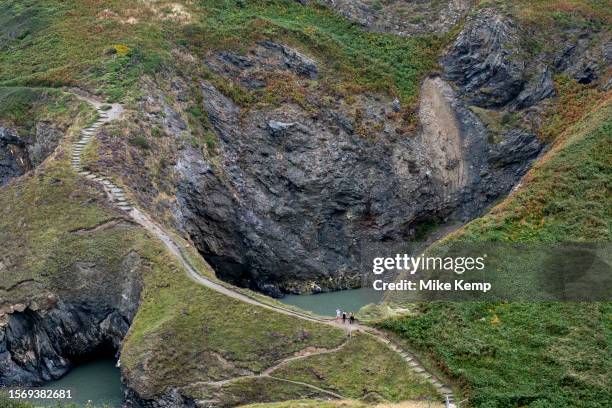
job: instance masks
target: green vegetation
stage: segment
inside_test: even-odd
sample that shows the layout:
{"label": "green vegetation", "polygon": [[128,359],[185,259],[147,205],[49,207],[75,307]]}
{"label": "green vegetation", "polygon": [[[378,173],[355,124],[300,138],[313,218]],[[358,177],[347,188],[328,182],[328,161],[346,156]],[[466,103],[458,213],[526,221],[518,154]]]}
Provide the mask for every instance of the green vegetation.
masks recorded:
{"label": "green vegetation", "polygon": [[236,7],[236,1],[199,1],[200,6],[206,6],[207,12],[198,19],[196,8],[193,20],[183,28],[183,39],[177,39],[178,44],[186,44],[195,52],[219,49],[231,49],[244,50],[256,41],[264,39],[278,39],[303,49],[323,63],[326,72],[329,76],[324,77],[330,86],[341,92],[350,89],[354,91],[368,89],[384,91],[398,96],[408,104],[416,102],[419,81],[435,64],[438,52],[445,39],[433,37],[400,38],[392,35],[367,32],[324,7],[315,4],[305,7],[294,1],[272,0],[263,2],[245,1],[242,7]]}
{"label": "green vegetation", "polygon": [[[4,188],[0,197],[0,240],[4,243],[1,254],[4,263],[13,273],[3,275],[2,281],[3,287],[10,287],[21,281],[34,280],[50,287],[62,282],[61,277],[68,265],[76,259],[83,259],[83,254],[88,253],[90,257],[100,256],[104,259],[112,250],[104,247],[104,238],[101,242],[89,241],[90,237],[78,236],[70,232],[83,228],[90,228],[117,216],[115,212],[101,205],[84,205],[85,202],[102,202],[101,193],[93,186],[85,184],[75,179],[66,157],[62,160],[57,160],[34,175]],[[72,117],[77,128],[85,122],[86,115]],[[19,298],[27,297],[29,293],[22,293]],[[11,295],[16,296],[16,290]]]}
{"label": "green vegetation", "polygon": [[[269,310],[249,305],[195,284],[186,275],[162,250],[153,254],[149,251],[147,258],[159,267],[146,277],[142,303],[137,315],[124,344],[122,362],[127,371],[137,371],[143,356],[147,356],[148,376],[140,391],[158,393],[169,387],[185,386],[200,381],[214,381],[241,375],[245,370],[259,372],[272,365],[277,361],[307,347],[336,347],[345,336],[341,330],[275,313]],[[133,375],[137,382],[140,375]]]}
{"label": "green vegetation", "polygon": [[331,390],[351,398],[359,399],[366,397],[371,394],[388,401],[398,401],[430,397],[435,398],[437,394],[433,386],[426,382],[409,369],[400,356],[370,335],[358,333],[352,337],[342,349],[336,352],[312,356],[289,363],[272,372],[271,376],[312,384],[322,388]]}
{"label": "green vegetation", "polygon": [[[271,105],[291,100],[309,108],[306,93],[315,90],[331,100],[342,96],[350,106],[354,94],[371,91],[400,97],[407,122],[412,123],[420,79],[435,67],[438,54],[451,35],[403,38],[366,31],[313,1],[307,8],[292,0],[207,0],[174,2],[181,7],[173,8],[165,1],[7,0],[0,3],[0,86],[0,119],[26,134],[41,118],[58,123],[68,132],[55,160],[2,190],[0,197],[0,263],[3,300],[27,302],[46,291],[75,294],[88,279],[73,266],[80,261],[99,265],[109,282],[123,279],[125,255],[135,251],[144,259],[142,304],[122,348],[122,363],[133,387],[145,397],[155,397],[174,387],[194,396],[215,396],[228,403],[326,397],[311,388],[279,379],[304,382],[357,399],[375,396],[391,401],[435,397],[434,388],[416,378],[399,357],[369,336],[356,335],[338,352],[312,356],[283,365],[269,378],[243,378],[215,388],[209,382],[256,374],[307,348],[337,348],[345,338],[341,330],[285,316],[235,300],[195,284],[158,242],[135,225],[109,225],[123,216],[109,205],[99,187],[75,176],[68,162],[69,140],[92,116],[83,114],[84,107],[57,90],[28,87],[78,86],[111,100],[133,101],[142,93],[142,78],[174,69],[185,78],[208,80],[240,106]],[[502,303],[433,303],[410,306],[411,316],[388,318],[379,324],[413,346],[465,389],[471,405],[484,407],[612,406],[610,371],[611,308],[610,304]],[[590,109],[604,98],[596,89],[557,76],[558,106],[545,114],[541,138],[557,143],[528,177],[523,188],[484,217],[473,222],[446,241],[558,242],[567,241],[610,241],[610,211],[612,110],[608,101],[584,118]],[[250,91],[201,67],[202,58],[211,52],[228,49],[242,54],[263,39],[282,41],[318,60],[320,79],[299,81],[278,74],[264,91]],[[603,1],[520,1],[514,2],[482,1],[479,6],[500,5],[530,27],[601,28],[610,23],[609,5]],[[149,129],[140,115],[131,128],[108,127],[147,156],[142,177],[155,176],[169,166],[166,154],[173,142],[159,127]],[[184,110],[192,131],[190,144],[214,152],[218,144],[194,88],[192,104]],[[515,114],[480,110],[500,132],[520,121]],[[525,39],[526,49],[534,55],[556,45],[554,33]],[[363,402],[290,402],[268,406],[363,406]],[[84,162],[96,162],[97,145],[88,146]],[[191,254],[204,274],[214,274],[195,254]],[[29,408],[31,404],[0,401],[1,406]],[[373,308],[369,312],[372,319],[392,312]],[[420,23],[422,16],[412,16],[412,23]]]}
{"label": "green vegetation", "polygon": [[458,383],[466,389],[471,405],[479,407],[516,407],[520,406],[539,407],[608,407],[612,399],[609,380],[611,364],[609,351],[612,328],[610,319],[612,308],[609,304],[544,303],[430,303],[421,306],[421,314],[415,317],[387,320],[380,326],[398,333],[413,346],[433,357],[449,376],[457,379]]}
{"label": "green vegetation", "polygon": [[199,399],[209,399],[213,398],[219,401],[219,406],[240,406],[251,403],[260,402],[264,403],[269,402],[300,399],[323,398],[330,396],[307,386],[288,382],[268,377],[253,377],[251,378],[245,378],[230,382],[219,387],[210,387],[206,389],[186,390],[188,394]]}
{"label": "green vegetation", "polygon": [[[0,408],[40,408],[40,406],[28,401],[23,401],[11,399],[7,397],[0,395]],[[51,408],[84,408],[78,406],[77,404],[67,403],[63,403],[58,402],[55,404],[50,406]],[[111,408],[110,406],[104,405],[100,406],[88,405],[84,407],[85,408]],[[49,407],[48,405],[45,406]]]}
{"label": "green vegetation", "polygon": [[143,135],[136,135],[128,139],[128,142],[133,146],[137,147],[141,149],[149,149],[150,147],[146,137]]}
{"label": "green vegetation", "polygon": [[[416,315],[384,320],[380,326],[396,333],[441,368],[464,388],[472,405],[482,407],[560,407],[606,407],[612,405],[612,397],[609,374],[612,368],[610,353],[612,334],[612,304],[606,303],[447,303],[419,304]],[[609,99],[560,135],[552,149],[529,174],[522,188],[492,210],[490,214],[476,220],[446,239],[444,243],[463,241],[551,243],[573,241],[610,241],[611,208],[609,201],[612,177],[612,106]]]}
{"label": "green vegetation", "polygon": [[[135,89],[141,75],[154,72],[167,53],[159,31],[153,21],[145,20],[147,10],[137,6],[137,1],[123,1],[91,2],[87,1],[29,0],[25,1],[7,0],[0,5],[0,13],[5,24],[0,32],[0,82],[9,85],[38,86],[78,86],[99,89],[111,99],[119,99]],[[148,23],[128,24],[120,19],[113,10],[127,10],[131,6],[140,13],[137,17]],[[127,44],[122,49],[124,39]]]}
{"label": "green vegetation", "polygon": [[200,54],[217,48],[243,50],[256,41],[264,39],[276,39],[291,43],[319,59],[329,74],[323,81],[338,92],[372,89],[396,95],[408,104],[416,102],[419,79],[434,66],[438,51],[446,40],[432,36],[406,39],[384,34],[368,33],[325,7],[314,4],[304,7],[291,0],[243,1],[211,0],[181,3],[181,13],[165,13],[167,2],[141,3],[134,0],[125,1],[91,2],[75,0],[68,3],[55,0],[33,1],[7,0],[0,7],[6,26],[1,33],[0,83],[30,86],[44,85],[49,86],[74,85],[85,86],[103,93],[112,101],[138,94],[138,84],[142,74],[154,74],[162,69],[163,62],[171,60],[170,49],[178,47],[187,47],[191,53]]}
{"label": "green vegetation", "polygon": [[32,403],[13,400],[0,396],[0,406],[4,408],[35,408],[33,404]]}
{"label": "green vegetation", "polygon": [[251,404],[243,407],[244,408],[443,408],[443,404],[439,403],[436,401],[410,401],[394,404],[396,403],[383,403],[374,405],[366,402],[350,400],[337,401],[317,400],[292,400],[294,401],[289,401],[274,403]]}
{"label": "green vegetation", "polygon": [[0,120],[6,126],[14,127],[20,135],[26,135],[31,134],[36,123],[43,120],[47,121],[51,121],[57,126],[61,128],[65,128],[69,126],[79,109],[84,107],[77,104],[71,104],[72,97],[53,89],[36,89],[21,87],[0,87]]}

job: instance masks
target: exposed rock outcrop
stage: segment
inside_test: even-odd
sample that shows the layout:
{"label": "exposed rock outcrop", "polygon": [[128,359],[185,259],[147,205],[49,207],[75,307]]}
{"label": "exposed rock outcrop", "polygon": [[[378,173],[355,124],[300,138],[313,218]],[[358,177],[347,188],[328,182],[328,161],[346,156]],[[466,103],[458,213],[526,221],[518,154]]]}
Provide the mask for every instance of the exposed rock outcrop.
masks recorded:
{"label": "exposed rock outcrop", "polygon": [[176,389],[169,390],[164,396],[152,399],[147,399],[143,398],[131,389],[126,389],[126,395],[124,403],[124,407],[129,408],[173,408],[177,407],[188,408],[195,408],[198,406],[194,400],[183,395]]}
{"label": "exposed rock outcrop", "polygon": [[31,166],[25,148],[25,143],[17,135],[13,130],[0,126],[0,186],[5,184],[11,179],[19,176],[27,171]]}
{"label": "exposed rock outcrop", "polygon": [[19,135],[17,131],[11,128],[0,125],[0,186],[4,185],[11,179],[19,176],[42,163],[53,151],[57,146],[61,138],[63,133],[46,122],[38,122],[33,130],[32,134],[24,137]]}
{"label": "exposed rock outcrop", "polygon": [[253,89],[265,87],[265,74],[287,71],[295,74],[302,78],[317,79],[318,75],[318,67],[316,62],[302,53],[287,46],[270,41],[261,41],[246,55],[240,55],[228,51],[224,51],[214,55],[206,61],[206,66],[215,73],[230,77],[249,89]]}
{"label": "exposed rock outcrop", "polygon": [[[331,8],[353,21],[368,29],[381,32],[387,32],[402,36],[429,33],[446,33],[463,18],[469,11],[474,1],[470,0],[445,0],[439,1],[399,0],[387,0],[383,1],[373,0],[326,0],[325,3]],[[295,0],[302,4],[309,4],[310,0]]]}
{"label": "exposed rock outcrop", "polygon": [[612,59],[612,43],[608,34],[586,29],[569,29],[564,32],[560,27],[557,33],[547,33],[552,38],[563,38],[564,48],[556,47],[536,52],[527,48],[531,36],[542,34],[530,32],[527,28],[516,23],[510,16],[496,8],[481,8],[468,17],[463,29],[441,61],[444,68],[444,77],[458,86],[460,95],[468,104],[493,109],[506,108],[516,111],[532,107],[544,100],[555,95],[553,75],[564,74],[583,84],[591,83],[608,70]]}
{"label": "exposed rock outcrop", "polygon": [[544,64],[531,67],[532,61],[519,57],[524,52],[521,48],[521,36],[518,28],[513,21],[492,9],[484,9],[469,18],[465,27],[453,44],[449,51],[442,59],[446,78],[459,86],[461,96],[470,104],[485,108],[498,108],[513,103],[518,108],[526,108],[554,94],[554,88],[551,73]]}
{"label": "exposed rock outcrop", "polygon": [[122,277],[115,279],[102,267],[90,263],[76,264],[68,274],[74,287],[66,291],[61,291],[61,295],[49,294],[44,302],[40,300],[14,304],[10,302],[11,292],[0,291],[0,359],[0,386],[39,385],[58,378],[65,374],[75,362],[84,357],[101,351],[114,353],[118,351],[121,343],[137,310],[141,288],[140,277],[143,260],[135,253],[129,253],[122,262]]}
{"label": "exposed rock outcrop", "polygon": [[[520,137],[508,132],[499,143],[489,143],[487,131],[476,116],[456,97],[452,88],[439,77],[424,82],[420,112],[422,130],[412,135],[398,134],[397,101],[381,95],[359,95],[356,106],[339,102],[333,106],[318,104],[314,113],[297,104],[247,110],[241,108],[209,83],[201,84],[203,107],[219,138],[219,162],[214,166],[193,149],[184,149],[176,167],[181,178],[177,194],[182,226],[223,279],[275,295],[287,292],[317,291],[361,286],[360,247],[365,242],[396,242],[415,238],[419,224],[434,219],[465,219],[477,215],[496,198],[509,191],[541,148],[534,136],[526,134]],[[211,57],[207,63],[217,74],[237,79],[252,87],[255,69],[288,69],[300,77],[309,76],[295,65],[271,63],[275,59],[261,53],[260,45],[241,56],[223,53]],[[308,72],[319,72],[312,65],[314,60],[290,50],[287,46],[266,44],[264,48],[282,55],[299,56],[299,61],[308,61]],[[322,100],[319,94],[306,95],[309,101]],[[366,136],[356,129],[368,122]]]}

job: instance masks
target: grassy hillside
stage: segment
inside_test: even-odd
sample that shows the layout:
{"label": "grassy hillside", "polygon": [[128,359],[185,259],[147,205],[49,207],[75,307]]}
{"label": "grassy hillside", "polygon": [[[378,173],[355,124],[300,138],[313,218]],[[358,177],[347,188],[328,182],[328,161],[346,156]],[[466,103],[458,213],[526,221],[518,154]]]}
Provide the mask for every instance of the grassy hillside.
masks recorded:
{"label": "grassy hillside", "polygon": [[[612,309],[610,303],[495,303],[485,302],[449,303],[439,302],[413,306],[414,315],[387,319],[379,325],[394,333],[413,347],[427,360],[463,387],[469,404],[480,407],[606,407],[612,405],[612,383],[608,375],[611,370]],[[595,85],[585,86],[559,75],[554,79],[558,96],[542,116],[541,138],[553,143],[550,149],[527,175],[519,189],[492,209],[489,214],[473,221],[444,240],[441,245],[463,242],[517,242],[522,243],[609,242],[612,237],[612,207],[610,203],[612,180],[612,109],[609,92],[603,92]],[[513,16],[531,36],[524,39],[527,50],[535,54],[557,51],[560,44],[587,29],[609,39],[610,10],[606,3],[599,1],[482,1],[479,6],[495,5]],[[610,78],[610,67],[604,73],[603,83]],[[512,274],[513,264],[507,270]]]}
{"label": "grassy hillside", "polygon": [[[380,326],[398,334],[464,387],[471,404],[481,407],[570,407],[606,407],[612,403],[611,382],[608,374],[612,368],[610,353],[612,334],[612,306],[608,303],[468,303],[433,303],[421,305],[415,316],[387,319]],[[445,240],[447,244],[458,241],[527,242],[610,241],[611,214],[610,189],[612,181],[612,104],[608,96],[598,106],[575,125],[561,134],[552,148],[526,178],[522,187],[487,215],[472,222]]]}
{"label": "grassy hillside", "polygon": [[94,1],[76,0],[61,2],[56,0],[26,1],[7,0],[0,4],[3,26],[0,32],[0,83],[15,85],[48,85],[53,86],[78,85],[103,94],[113,100],[138,93],[138,82],[141,75],[167,71],[176,59],[171,53],[184,51],[200,56],[211,50],[220,49],[244,50],[256,41],[264,39],[279,39],[293,44],[322,60],[329,75],[322,80],[323,85],[341,93],[367,89],[381,90],[396,95],[410,104],[415,102],[419,79],[434,66],[437,53],[444,40],[436,37],[405,39],[383,34],[367,33],[325,8],[314,5],[304,7],[292,0],[256,1],[234,0],[214,0],[191,2]]}
{"label": "grassy hillside", "polygon": [[[72,133],[89,118],[85,111],[74,119],[74,124],[59,149],[55,159],[28,175],[4,188],[0,200],[2,216],[0,236],[5,244],[0,251],[0,257],[3,261],[1,297],[3,303],[27,303],[52,292],[66,301],[76,296],[80,299],[86,298],[87,293],[79,293],[79,287],[87,284],[88,277],[73,266],[77,263],[92,263],[106,272],[105,281],[120,280],[125,255],[133,251],[148,261],[144,273],[144,286],[140,308],[122,350],[122,367],[133,380],[131,384],[147,398],[161,395],[170,388],[187,387],[186,393],[198,393],[201,386],[193,385],[258,372],[299,351],[310,348],[334,348],[346,337],[342,330],[293,318],[248,305],[194,284],[182,269],[160,244],[141,229],[126,222],[112,223],[125,219],[120,213],[109,207],[103,194],[95,185],[77,177],[68,164],[69,156],[63,153],[69,148]],[[300,398],[304,394],[302,389],[288,390],[284,387],[272,389],[266,398],[271,400]],[[416,395],[426,395],[430,393],[417,380],[412,378]],[[369,355],[387,358],[388,351],[383,348],[370,350]],[[398,394],[408,385],[404,383],[384,386]],[[242,388],[224,390],[229,399],[243,392]],[[256,401],[266,389],[253,386],[253,397]],[[383,387],[386,378],[377,378],[373,382]],[[343,391],[350,383],[335,386]],[[375,364],[364,365],[374,371]]]}
{"label": "grassy hillside", "polygon": [[[368,335],[357,334],[338,352],[309,357],[285,365],[270,374],[297,381],[306,382],[341,392],[347,397],[356,399],[369,398],[379,398],[384,401],[391,401],[395,402],[426,397],[436,400],[436,393],[432,385],[423,380],[410,370],[406,370],[406,365],[400,356],[388,349],[381,343]],[[373,367],[385,367],[380,370],[372,370]]]}

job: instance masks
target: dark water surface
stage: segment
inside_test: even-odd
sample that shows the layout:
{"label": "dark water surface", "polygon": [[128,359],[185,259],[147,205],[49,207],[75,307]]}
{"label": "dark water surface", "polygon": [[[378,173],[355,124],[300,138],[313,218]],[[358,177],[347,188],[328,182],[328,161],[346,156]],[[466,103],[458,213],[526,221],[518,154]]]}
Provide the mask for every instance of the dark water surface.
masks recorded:
{"label": "dark water surface", "polygon": [[363,287],[363,288],[339,291],[310,295],[289,295],[279,300],[283,303],[299,307],[305,310],[310,311],[323,316],[335,316],[335,312],[337,308],[347,312],[356,312],[363,306],[374,303],[379,303],[382,299],[384,292],[380,291],[376,291],[370,287]]}
{"label": "dark water surface", "polygon": [[[71,390],[72,395],[72,399],[67,399],[60,401],[67,406],[85,407],[89,400],[97,408],[99,407],[120,408],[123,400],[120,377],[120,370],[115,367],[115,361],[112,359],[102,359],[81,364],[69,371],[65,376],[42,387],[43,389],[62,390]],[[56,406],[58,400],[33,400],[35,406]]]}

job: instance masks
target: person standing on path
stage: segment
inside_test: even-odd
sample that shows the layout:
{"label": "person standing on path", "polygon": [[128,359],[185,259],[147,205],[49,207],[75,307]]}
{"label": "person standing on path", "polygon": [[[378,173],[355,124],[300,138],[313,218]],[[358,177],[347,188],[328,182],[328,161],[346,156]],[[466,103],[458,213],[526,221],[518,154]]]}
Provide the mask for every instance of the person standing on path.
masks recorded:
{"label": "person standing on path", "polygon": [[346,322],[347,316],[346,312],[342,312],[342,321],[344,325]]}
{"label": "person standing on path", "polygon": [[355,319],[353,312],[350,312],[349,319],[349,323],[352,324],[354,323]]}
{"label": "person standing on path", "polygon": [[337,321],[340,320],[341,316],[341,312],[342,313],[340,309],[338,307],[336,310],[336,319]]}

